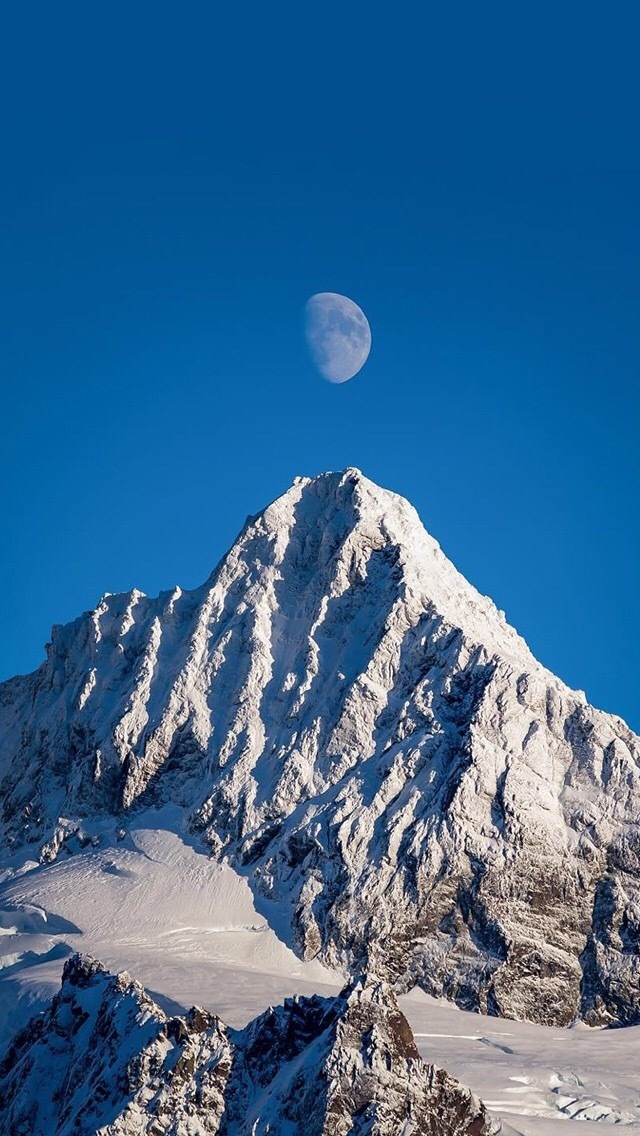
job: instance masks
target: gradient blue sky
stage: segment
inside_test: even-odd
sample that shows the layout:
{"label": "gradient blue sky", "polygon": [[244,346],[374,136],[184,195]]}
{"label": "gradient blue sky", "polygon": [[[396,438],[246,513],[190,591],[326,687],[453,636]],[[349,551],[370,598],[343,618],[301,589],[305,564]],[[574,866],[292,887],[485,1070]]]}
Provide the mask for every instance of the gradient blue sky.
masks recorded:
{"label": "gradient blue sky", "polygon": [[[638,693],[639,287],[638,17],[635,5],[366,5],[115,5],[29,5],[5,16],[1,50],[2,122],[0,356],[1,495],[0,678],[36,667],[51,627],[93,606],[104,591],[196,586],[207,576],[249,514],[286,489],[295,475],[356,465],[370,477],[410,498],[445,551],[476,586],[493,596],[547,667],[640,730]],[[363,373],[343,386],[328,385],[315,373],[304,346],[302,309],[310,293],[341,291],[360,303],[372,324],[373,350]]]}

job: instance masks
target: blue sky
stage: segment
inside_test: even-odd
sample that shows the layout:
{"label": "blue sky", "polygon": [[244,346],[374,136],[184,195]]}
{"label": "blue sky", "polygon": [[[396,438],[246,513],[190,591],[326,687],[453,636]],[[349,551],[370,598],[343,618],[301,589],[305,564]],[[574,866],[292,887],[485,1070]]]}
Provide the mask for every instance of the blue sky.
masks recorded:
{"label": "blue sky", "polygon": [[[148,592],[202,583],[250,513],[287,488],[294,476],[352,465],[411,499],[447,554],[477,587],[493,596],[547,667],[640,730],[636,649],[640,636],[638,589],[640,162],[637,143],[637,19],[632,6],[517,6],[333,6],[140,5],[32,7],[8,16],[3,37],[2,96],[0,391],[2,526],[0,570],[0,677],[32,669],[40,662],[51,626],[95,605],[101,594],[137,586]],[[314,372],[303,338],[304,304],[315,291],[342,291],[363,306],[374,334],[370,360],[359,376],[340,387],[326,383]]]}

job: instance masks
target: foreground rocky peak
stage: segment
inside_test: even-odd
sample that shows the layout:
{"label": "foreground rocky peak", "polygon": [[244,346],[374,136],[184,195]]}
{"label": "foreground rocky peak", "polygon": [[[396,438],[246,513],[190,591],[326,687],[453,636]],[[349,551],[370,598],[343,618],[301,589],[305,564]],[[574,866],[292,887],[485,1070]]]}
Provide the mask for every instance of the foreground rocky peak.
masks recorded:
{"label": "foreground rocky peak", "polygon": [[0,685],[0,795],[6,840],[22,855],[51,859],[95,835],[107,816],[124,831],[131,811],[142,805],[179,804],[211,852],[247,874],[257,905],[267,917],[276,909],[294,950],[352,973],[365,969],[482,1011],[564,1025],[580,1015],[591,1023],[640,1021],[640,743],[619,718],[599,712],[542,667],[491,601],[479,595],[446,559],[407,502],[351,470],[297,481],[287,493],[248,523],[205,585],[191,592],[105,596],[95,611],[54,632],[47,661],[33,674]]}
{"label": "foreground rocky peak", "polygon": [[474,1094],[442,1070],[421,1062],[410,1028],[388,987],[362,976],[335,999],[295,998],[267,1011],[243,1030],[230,1030],[216,1017],[194,1007],[185,1017],[168,1017],[127,974],[113,975],[87,956],[75,956],[65,964],[62,988],[49,1009],[18,1034],[0,1070],[0,1119],[14,1136],[170,1136],[250,1136],[303,1131],[310,1136],[392,1136],[404,1131],[444,1136],[490,1136],[484,1107]]}

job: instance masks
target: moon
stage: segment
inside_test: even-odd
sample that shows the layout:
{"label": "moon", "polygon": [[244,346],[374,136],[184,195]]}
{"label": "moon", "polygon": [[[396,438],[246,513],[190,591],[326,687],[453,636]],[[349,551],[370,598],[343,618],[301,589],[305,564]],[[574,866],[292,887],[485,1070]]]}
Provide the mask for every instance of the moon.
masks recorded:
{"label": "moon", "polygon": [[333,383],[344,383],[357,374],[367,360],[371,345],[371,331],[365,314],[354,301],[343,295],[330,292],[313,294],[307,302],[305,330],[308,347],[316,366],[325,379]]}

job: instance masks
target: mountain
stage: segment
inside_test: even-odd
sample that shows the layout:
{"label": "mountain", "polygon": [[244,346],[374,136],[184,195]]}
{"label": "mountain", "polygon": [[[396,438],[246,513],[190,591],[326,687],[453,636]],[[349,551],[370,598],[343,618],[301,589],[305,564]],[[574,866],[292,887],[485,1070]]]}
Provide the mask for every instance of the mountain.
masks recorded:
{"label": "mountain", "polygon": [[169,1017],[127,973],[112,976],[96,960],[75,954],[65,965],[61,989],[44,1015],[34,1018],[16,1038],[0,1069],[0,1113],[7,1129],[17,1136],[137,1136],[215,1136],[255,1136],[304,1132],[309,1136],[394,1136],[398,1133],[418,1132],[435,1136],[489,1136],[490,1129],[482,1103],[444,1070],[422,1063],[409,1026],[389,987],[363,976],[334,998],[296,998],[270,1009],[242,1030],[229,1030],[219,1018],[195,1007],[184,1017]]}
{"label": "mountain", "polygon": [[258,908],[298,954],[354,974],[367,970],[408,989],[413,984],[479,1011],[561,1025],[580,1017],[591,1024],[640,1022],[640,742],[619,717],[597,711],[540,665],[490,600],[480,595],[449,563],[407,502],[351,470],[298,480],[286,494],[246,524],[234,545],[202,588],[148,598],[139,592],[105,596],[95,610],[53,631],[47,659],[35,673],[0,685],[0,795],[4,836],[16,864],[36,855],[45,862],[112,831],[123,837],[136,810],[169,804],[181,806],[206,848],[247,876]]}

